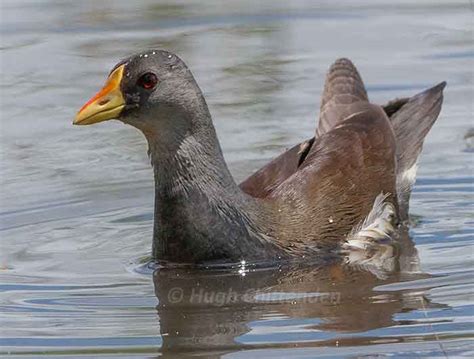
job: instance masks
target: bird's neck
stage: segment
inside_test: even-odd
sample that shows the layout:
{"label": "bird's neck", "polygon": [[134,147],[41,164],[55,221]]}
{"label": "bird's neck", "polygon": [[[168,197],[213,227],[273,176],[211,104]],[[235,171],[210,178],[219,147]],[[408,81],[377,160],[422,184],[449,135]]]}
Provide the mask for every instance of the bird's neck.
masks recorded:
{"label": "bird's neck", "polygon": [[173,142],[173,146],[164,147],[159,138],[148,138],[155,179],[155,215],[153,251],[154,258],[185,262],[198,262],[225,258],[231,261],[247,259],[249,253],[261,256],[268,244],[262,237],[261,223],[262,209],[260,203],[244,194],[236,184],[226,164],[208,112],[194,114],[209,117],[205,122],[201,117],[200,125]]}

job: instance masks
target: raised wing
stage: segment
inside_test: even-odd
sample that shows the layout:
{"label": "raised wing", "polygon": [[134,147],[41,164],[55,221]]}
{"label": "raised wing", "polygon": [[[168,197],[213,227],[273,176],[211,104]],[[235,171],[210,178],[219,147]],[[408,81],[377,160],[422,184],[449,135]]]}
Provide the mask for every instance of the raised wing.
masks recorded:
{"label": "raised wing", "polygon": [[[386,195],[386,201],[390,202],[397,210],[396,183],[396,147],[395,138],[388,118],[381,108],[367,103],[365,111],[351,116],[333,129],[317,138],[306,158],[298,170],[273,191],[268,197],[277,202],[282,214],[278,224],[296,233],[289,234],[289,238],[302,239],[294,244],[296,248],[307,245],[306,241],[329,241],[336,244],[369,214],[377,196],[381,194]],[[290,222],[299,222],[298,226]]]}

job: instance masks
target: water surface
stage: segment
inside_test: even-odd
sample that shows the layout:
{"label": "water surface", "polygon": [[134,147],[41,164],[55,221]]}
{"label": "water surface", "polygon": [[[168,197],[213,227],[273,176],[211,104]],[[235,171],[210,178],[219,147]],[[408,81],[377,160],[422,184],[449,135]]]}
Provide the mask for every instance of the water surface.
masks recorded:
{"label": "water surface", "polygon": [[[61,2],[3,1],[1,7],[1,162],[0,353],[74,357],[90,356],[271,358],[368,355],[449,357],[474,355],[472,313],[473,218],[473,49],[472,4],[453,0],[398,2],[368,0],[339,2],[269,1],[218,2],[214,1],[101,1]],[[315,128],[325,71],[338,56],[349,57],[356,63],[366,83],[372,101],[378,103],[413,94],[444,80],[448,82],[442,114],[425,142],[411,208],[416,224],[402,242],[402,254],[393,273],[374,273],[337,264],[300,267],[285,265],[271,269],[256,269],[250,266],[202,271],[164,269],[154,272],[145,263],[151,247],[153,207],[153,181],[144,139],[135,130],[113,121],[90,127],[71,127],[74,112],[101,86],[110,68],[120,59],[147,48],[164,48],[179,54],[191,68],[208,101],[226,158],[236,179],[241,180],[287,148],[310,136]]]}

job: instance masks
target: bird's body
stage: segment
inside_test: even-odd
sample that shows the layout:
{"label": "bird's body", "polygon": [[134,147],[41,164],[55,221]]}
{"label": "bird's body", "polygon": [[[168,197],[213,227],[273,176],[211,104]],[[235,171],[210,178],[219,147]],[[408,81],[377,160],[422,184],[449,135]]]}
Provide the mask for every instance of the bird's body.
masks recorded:
{"label": "bird's body", "polygon": [[153,252],[155,258],[179,262],[227,261],[293,258],[334,250],[348,243],[359,244],[363,235],[375,241],[390,236],[399,223],[407,219],[408,201],[414,177],[406,175],[414,168],[426,134],[438,116],[441,107],[443,83],[410,99],[399,100],[382,107],[369,103],[363,82],[353,64],[347,59],[339,59],[329,71],[323,96],[319,124],[312,138],[292,148],[255,173],[238,186],[226,166],[206,102],[190,71],[177,56],[163,51],[154,51],[134,56],[122,62],[113,70],[108,84],[118,80],[121,100],[109,99],[115,107],[97,103],[97,109],[85,107],[78,115],[76,123],[93,123],[112,118],[117,118],[140,129],[147,139],[155,177],[155,216]]}

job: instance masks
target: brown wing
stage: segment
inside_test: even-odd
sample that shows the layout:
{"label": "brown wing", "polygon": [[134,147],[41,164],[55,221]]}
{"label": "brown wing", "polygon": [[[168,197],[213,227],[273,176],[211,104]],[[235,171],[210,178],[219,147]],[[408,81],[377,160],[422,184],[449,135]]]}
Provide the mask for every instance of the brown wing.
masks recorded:
{"label": "brown wing", "polygon": [[[350,60],[342,58],[337,60],[331,67],[328,72],[322,99],[319,124],[316,134],[316,138],[328,131],[342,121],[348,116],[362,110],[361,105],[365,105],[368,100],[364,85],[357,70]],[[259,198],[265,198],[279,185],[290,176],[295,173],[298,168],[304,161],[314,141],[314,137],[295,146],[273,160],[268,164],[241,183],[240,188],[249,195]]]}
{"label": "brown wing", "polygon": [[275,200],[278,205],[281,216],[277,224],[276,233],[281,233],[280,238],[285,241],[290,241],[295,246],[295,250],[309,241],[329,241],[335,244],[344,238],[352,228],[365,218],[372,208],[376,196],[381,193],[390,194],[389,200],[397,207],[396,191],[396,147],[394,135],[387,116],[380,107],[366,103],[366,110],[353,116],[315,140],[314,144],[300,168],[291,176],[273,191],[269,197]]}
{"label": "brown wing", "polygon": [[[368,100],[364,85],[357,70],[350,60],[346,59],[338,59],[331,67],[328,72],[322,99],[321,104],[321,110],[319,124],[316,134],[317,137],[326,132],[344,120],[346,117],[364,109]],[[313,144],[314,137],[295,146],[282,154],[263,167],[240,184],[240,188],[249,195],[259,198],[265,198],[278,186],[289,177],[296,172],[299,166],[303,163]]]}
{"label": "brown wing", "polygon": [[[256,198],[265,198],[284,181],[296,172],[299,167],[304,161],[316,138],[314,137],[296,145],[275,158],[244,180],[239,186],[244,192]],[[402,99],[393,101],[382,107],[389,117],[394,114],[410,99]]]}
{"label": "brown wing", "polygon": [[[275,189],[296,172],[306,161],[307,156],[312,150],[316,138],[321,136],[345,121],[349,117],[365,111],[368,99],[362,80],[354,65],[348,59],[339,59],[331,67],[328,73],[322,100],[319,124],[316,132],[316,136],[295,146],[278,157],[241,183],[242,190],[252,196],[260,198],[268,197]],[[407,218],[409,197],[413,180],[409,184],[404,179],[404,173],[414,165],[421,151],[424,139],[440,112],[443,97],[442,93],[446,84],[444,82],[413,97],[393,100],[382,107],[384,112],[390,119],[396,138],[398,150],[397,157],[399,178],[397,188],[402,220]]]}

